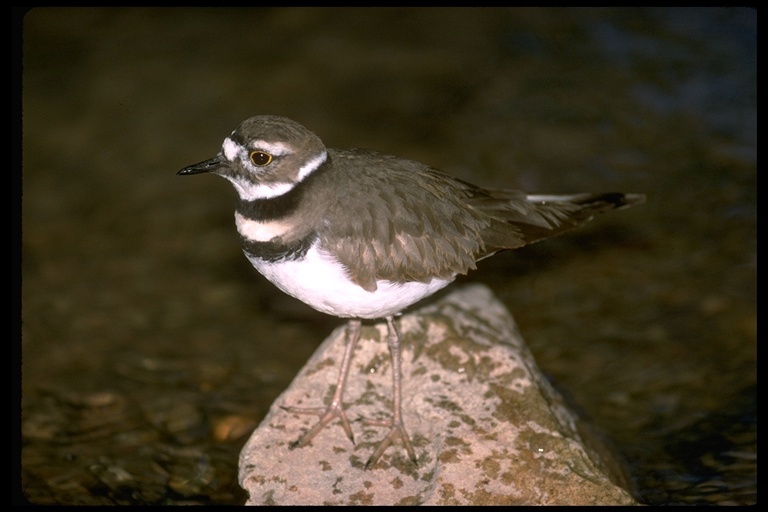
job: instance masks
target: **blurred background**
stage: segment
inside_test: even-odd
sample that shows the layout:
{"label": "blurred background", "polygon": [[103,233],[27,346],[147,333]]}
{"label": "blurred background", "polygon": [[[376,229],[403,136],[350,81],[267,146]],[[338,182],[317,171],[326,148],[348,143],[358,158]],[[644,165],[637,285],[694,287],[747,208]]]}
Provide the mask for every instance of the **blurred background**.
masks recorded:
{"label": "blurred background", "polygon": [[237,456],[248,435],[320,342],[342,321],[322,315],[286,296],[256,273],[242,254],[233,221],[235,194],[228,182],[211,176],[177,177],[176,170],[216,155],[225,137],[245,118],[264,113],[286,115],[316,132],[328,146],[368,147],[418,160],[476,184],[546,193],[617,191],[646,193],[647,204],[607,215],[574,233],[484,261],[465,281],[487,283],[510,310],[543,371],[578,410],[602,432],[626,462],[638,501],[649,504],[752,504],[756,496],[756,10],[736,8],[640,9],[354,8],[185,9],[41,8],[15,14],[14,54],[21,74],[21,181],[21,274],[20,377],[20,404],[13,422],[20,426],[19,481],[14,497],[38,504],[242,504],[246,497],[237,484]]}

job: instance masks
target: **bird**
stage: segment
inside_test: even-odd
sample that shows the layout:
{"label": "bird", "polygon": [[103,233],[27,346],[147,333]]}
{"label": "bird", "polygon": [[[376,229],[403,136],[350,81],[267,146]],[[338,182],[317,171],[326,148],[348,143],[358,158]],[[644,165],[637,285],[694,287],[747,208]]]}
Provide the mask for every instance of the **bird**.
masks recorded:
{"label": "bird", "polygon": [[365,464],[366,470],[374,466],[388,447],[399,440],[411,461],[418,466],[418,459],[403,421],[401,391],[401,338],[394,319],[407,308],[446,287],[458,277],[476,268],[477,262],[502,251],[515,249],[564,233],[592,219],[597,214],[644,202],[645,195],[625,193],[529,194],[520,190],[488,189],[452,177],[426,164],[367,149],[338,149],[326,147],[320,137],[296,121],[277,115],[257,115],[242,122],[223,142],[220,150],[213,158],[180,169],[177,175],[214,174],[227,179],[237,192],[235,223],[245,255],[254,268],[281,290],[321,312],[348,320],[345,332],[345,347],[334,393],[328,405],[312,408],[282,406],[287,412],[318,415],[319,421],[289,446],[293,449],[305,446],[333,421],[338,420],[352,444],[355,439],[343,404],[345,388],[363,320],[386,320],[388,345],[393,368],[392,413],[388,420],[365,422],[389,429]]}

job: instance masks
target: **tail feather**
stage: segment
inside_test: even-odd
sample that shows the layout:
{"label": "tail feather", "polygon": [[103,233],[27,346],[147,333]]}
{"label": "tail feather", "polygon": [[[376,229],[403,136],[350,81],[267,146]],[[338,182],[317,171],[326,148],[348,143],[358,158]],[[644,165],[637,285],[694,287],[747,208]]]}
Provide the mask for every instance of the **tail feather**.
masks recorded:
{"label": "tail feather", "polygon": [[526,195],[527,214],[520,215],[520,203],[506,210],[507,215],[504,215],[504,210],[496,208],[493,216],[495,220],[484,233],[486,244],[484,257],[501,250],[517,248],[565,233],[591,220],[595,215],[613,210],[623,209],[645,201],[645,196],[641,194],[609,193],[583,193],[570,195]]}
{"label": "tail feather", "polygon": [[601,204],[609,206],[607,210],[625,208],[635,204],[639,204],[645,201],[645,194],[611,192],[613,193],[586,193],[567,195],[543,195],[531,194],[527,195],[527,200],[532,203],[536,204],[555,203],[571,203],[580,205]]}

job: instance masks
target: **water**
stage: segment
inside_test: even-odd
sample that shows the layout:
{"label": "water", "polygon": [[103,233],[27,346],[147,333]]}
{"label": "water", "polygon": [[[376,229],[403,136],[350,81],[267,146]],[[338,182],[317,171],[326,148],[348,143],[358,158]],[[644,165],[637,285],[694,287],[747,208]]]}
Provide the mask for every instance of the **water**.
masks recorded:
{"label": "water", "polygon": [[611,190],[647,193],[647,204],[601,218],[578,232],[488,260],[467,279],[487,283],[511,310],[541,369],[613,443],[626,460],[640,501],[650,504],[755,504],[756,498],[756,12],[750,9],[213,9],[35,9],[24,17],[21,342],[21,490],[25,499],[38,504],[239,504],[246,498],[236,483],[237,454],[252,429],[318,344],[340,322],[314,312],[283,295],[255,273],[241,253],[232,220],[234,193],[226,182],[211,177],[177,178],[176,170],[214,155],[224,137],[250,114],[271,113],[287,115],[317,131],[328,145],[370,147],[420,160],[479,184],[548,193]]}

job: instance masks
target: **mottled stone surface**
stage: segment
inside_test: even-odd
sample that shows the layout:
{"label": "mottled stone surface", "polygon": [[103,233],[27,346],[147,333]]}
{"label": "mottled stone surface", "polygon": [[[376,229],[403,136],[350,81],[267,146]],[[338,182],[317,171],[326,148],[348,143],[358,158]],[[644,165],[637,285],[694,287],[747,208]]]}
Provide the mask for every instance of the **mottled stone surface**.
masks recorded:
{"label": "mottled stone surface", "polygon": [[366,425],[357,418],[379,418],[390,413],[392,378],[384,323],[364,327],[353,363],[345,399],[356,442],[353,446],[337,421],[325,429],[306,447],[290,450],[288,445],[318,420],[313,416],[288,413],[281,405],[317,406],[330,398],[344,347],[344,328],[338,329],[322,344],[291,385],[278,399],[244,448],[240,458],[240,484],[250,493],[249,505],[416,504],[604,504],[633,504],[633,498],[613,481],[620,482],[620,475],[605,474],[613,464],[605,453],[589,449],[579,433],[577,421],[538,370],[509,313],[484,286],[476,285],[457,289],[433,303],[398,319],[403,339],[403,417],[417,454],[418,468],[409,460],[399,442],[389,447],[377,464],[365,471],[364,464],[385,432],[385,428]]}

